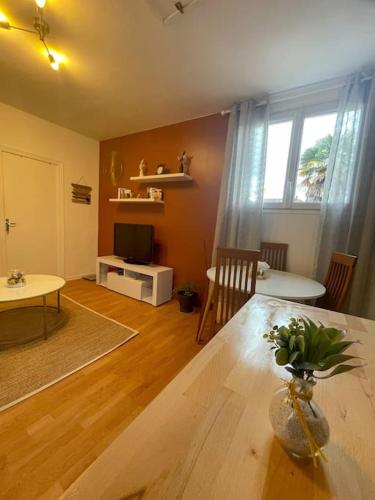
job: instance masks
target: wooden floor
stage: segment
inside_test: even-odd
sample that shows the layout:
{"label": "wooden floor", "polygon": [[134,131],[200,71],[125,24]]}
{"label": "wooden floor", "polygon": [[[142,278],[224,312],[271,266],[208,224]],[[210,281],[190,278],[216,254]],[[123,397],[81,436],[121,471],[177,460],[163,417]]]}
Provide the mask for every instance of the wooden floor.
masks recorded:
{"label": "wooden floor", "polygon": [[64,294],[101,313],[139,331],[140,335],[103,358],[38,394],[0,414],[0,498],[14,499],[57,498],[176,375],[201,348],[194,341],[199,314],[183,314],[178,312],[178,304],[174,301],[156,308],[109,291],[88,281],[78,280],[67,283]]}

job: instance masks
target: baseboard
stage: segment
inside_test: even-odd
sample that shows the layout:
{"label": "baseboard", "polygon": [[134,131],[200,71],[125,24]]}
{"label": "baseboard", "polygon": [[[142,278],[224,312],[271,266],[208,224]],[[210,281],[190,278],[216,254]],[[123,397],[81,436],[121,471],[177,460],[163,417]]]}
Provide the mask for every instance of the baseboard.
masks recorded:
{"label": "baseboard", "polygon": [[81,279],[88,274],[95,274],[93,273],[84,273],[82,274],[73,276],[65,277],[63,278],[67,281],[69,281]]}

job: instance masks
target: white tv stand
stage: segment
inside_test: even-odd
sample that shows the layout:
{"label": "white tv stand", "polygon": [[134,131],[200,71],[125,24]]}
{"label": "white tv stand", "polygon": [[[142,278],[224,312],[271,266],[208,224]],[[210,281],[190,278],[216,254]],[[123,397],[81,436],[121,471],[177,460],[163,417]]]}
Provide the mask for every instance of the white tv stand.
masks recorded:
{"label": "white tv stand", "polygon": [[97,257],[97,262],[96,283],[109,289],[151,304],[157,306],[171,299],[172,293],[173,269],[166,267],[152,264],[148,265],[143,265],[131,264],[124,262],[121,258],[114,256]]}

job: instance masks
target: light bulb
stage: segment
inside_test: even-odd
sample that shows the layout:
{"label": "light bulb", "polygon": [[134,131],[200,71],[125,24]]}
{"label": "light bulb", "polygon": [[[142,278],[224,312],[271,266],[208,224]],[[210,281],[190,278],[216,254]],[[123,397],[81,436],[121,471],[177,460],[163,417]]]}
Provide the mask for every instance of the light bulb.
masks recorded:
{"label": "light bulb", "polygon": [[43,9],[45,7],[47,0],[36,0],[36,3],[39,8]]}
{"label": "light bulb", "polygon": [[7,30],[11,29],[11,27],[10,23],[5,15],[0,10],[0,28],[7,29]]}
{"label": "light bulb", "polygon": [[52,69],[56,71],[60,70],[59,69],[59,63],[54,57],[51,53],[47,55]]}

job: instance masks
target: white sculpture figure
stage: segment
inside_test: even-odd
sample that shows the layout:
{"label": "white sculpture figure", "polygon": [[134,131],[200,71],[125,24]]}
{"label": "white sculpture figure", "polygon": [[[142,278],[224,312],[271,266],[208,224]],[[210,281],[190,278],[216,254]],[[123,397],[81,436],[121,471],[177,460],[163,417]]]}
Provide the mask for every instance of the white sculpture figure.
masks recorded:
{"label": "white sculpture figure", "polygon": [[180,173],[184,173],[187,175],[189,175],[189,170],[192,158],[194,157],[190,156],[187,155],[186,151],[183,151],[180,156],[177,157],[180,163],[179,164],[179,171]]}
{"label": "white sculpture figure", "polygon": [[146,163],[144,159],[142,159],[139,165],[139,176],[145,176],[147,168],[147,167]]}

